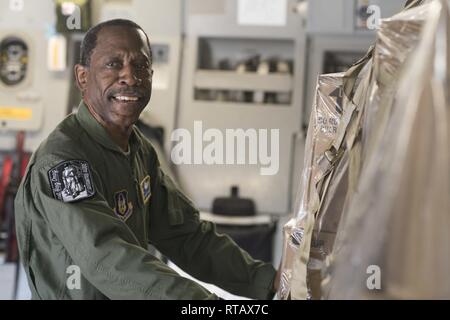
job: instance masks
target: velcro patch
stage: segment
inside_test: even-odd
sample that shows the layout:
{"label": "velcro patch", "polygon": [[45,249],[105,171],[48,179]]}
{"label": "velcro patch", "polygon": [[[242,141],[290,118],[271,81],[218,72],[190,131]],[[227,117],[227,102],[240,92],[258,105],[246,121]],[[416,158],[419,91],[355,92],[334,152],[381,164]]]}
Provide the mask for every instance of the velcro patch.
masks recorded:
{"label": "velcro patch", "polygon": [[142,181],[140,184],[142,198],[143,198],[144,203],[147,203],[150,198],[151,194],[150,176],[148,174]]}
{"label": "velcro patch", "polygon": [[124,221],[126,221],[131,215],[133,211],[133,206],[131,202],[129,201],[128,196],[128,191],[124,190],[120,190],[122,191],[119,191],[114,194],[115,206],[114,211],[117,216]]}
{"label": "velcro patch", "polygon": [[66,202],[73,202],[92,197],[95,195],[95,190],[89,165],[87,161],[79,160],[68,160],[60,163],[48,171],[48,175],[52,191],[54,198]]}

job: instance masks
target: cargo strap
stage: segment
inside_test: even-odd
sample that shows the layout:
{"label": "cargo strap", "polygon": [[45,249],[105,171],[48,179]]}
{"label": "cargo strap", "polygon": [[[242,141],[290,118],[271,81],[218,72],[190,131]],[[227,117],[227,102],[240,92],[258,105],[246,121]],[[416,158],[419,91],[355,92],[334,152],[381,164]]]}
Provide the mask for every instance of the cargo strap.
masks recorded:
{"label": "cargo strap", "polygon": [[3,220],[4,220],[5,212],[5,207],[4,209],[5,204],[6,192],[11,180],[11,176],[13,167],[13,161],[11,157],[10,156],[6,156],[3,162],[2,173],[0,181],[0,225]]}

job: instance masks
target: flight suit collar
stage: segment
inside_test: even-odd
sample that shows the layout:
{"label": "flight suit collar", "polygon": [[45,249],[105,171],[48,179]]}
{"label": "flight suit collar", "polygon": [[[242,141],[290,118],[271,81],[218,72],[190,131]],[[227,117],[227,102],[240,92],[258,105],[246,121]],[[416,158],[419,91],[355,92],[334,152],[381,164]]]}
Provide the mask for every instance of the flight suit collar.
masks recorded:
{"label": "flight suit collar", "polygon": [[[114,142],[105,128],[94,118],[83,101],[81,101],[77,112],[76,116],[78,120],[81,125],[94,140],[109,150],[117,152],[125,155],[125,152]],[[140,137],[136,134],[136,128],[135,126],[129,140],[130,154],[133,157],[142,144]]]}

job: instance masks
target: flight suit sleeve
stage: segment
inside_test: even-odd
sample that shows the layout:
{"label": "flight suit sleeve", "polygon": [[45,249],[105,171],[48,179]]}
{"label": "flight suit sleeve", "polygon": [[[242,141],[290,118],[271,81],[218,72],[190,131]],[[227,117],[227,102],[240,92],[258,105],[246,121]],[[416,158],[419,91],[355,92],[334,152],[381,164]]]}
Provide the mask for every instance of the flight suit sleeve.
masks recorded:
{"label": "flight suit sleeve", "polygon": [[257,299],[272,299],[274,295],[272,291],[276,271],[271,264],[266,263],[252,259],[248,253],[238,247],[228,235],[218,234],[213,223],[200,220],[198,211],[187,197],[179,191],[170,178],[156,165],[152,187],[152,197],[150,201],[150,217],[149,240],[162,253],[182,269],[199,280],[214,284],[236,295]]}
{"label": "flight suit sleeve", "polygon": [[61,242],[74,262],[80,269],[83,276],[94,286],[110,299],[214,299],[218,298],[194,282],[180,276],[140,246],[138,241],[132,232],[123,221],[114,216],[104,197],[101,183],[98,174],[91,167],[91,172],[96,195],[74,202],[66,202],[56,199],[48,175],[49,171],[63,159],[47,159],[34,166],[31,170],[31,189],[34,205],[43,216],[51,230]]}

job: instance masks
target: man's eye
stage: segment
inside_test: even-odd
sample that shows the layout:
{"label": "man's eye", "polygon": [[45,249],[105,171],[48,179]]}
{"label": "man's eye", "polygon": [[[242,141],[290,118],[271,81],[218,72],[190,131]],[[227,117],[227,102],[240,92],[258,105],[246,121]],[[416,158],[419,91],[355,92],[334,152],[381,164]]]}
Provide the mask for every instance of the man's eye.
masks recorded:
{"label": "man's eye", "polygon": [[119,66],[119,63],[117,62],[109,62],[105,65],[109,68],[115,68]]}
{"label": "man's eye", "polygon": [[138,64],[137,63],[136,68],[140,70],[144,70],[148,68],[147,64]]}

